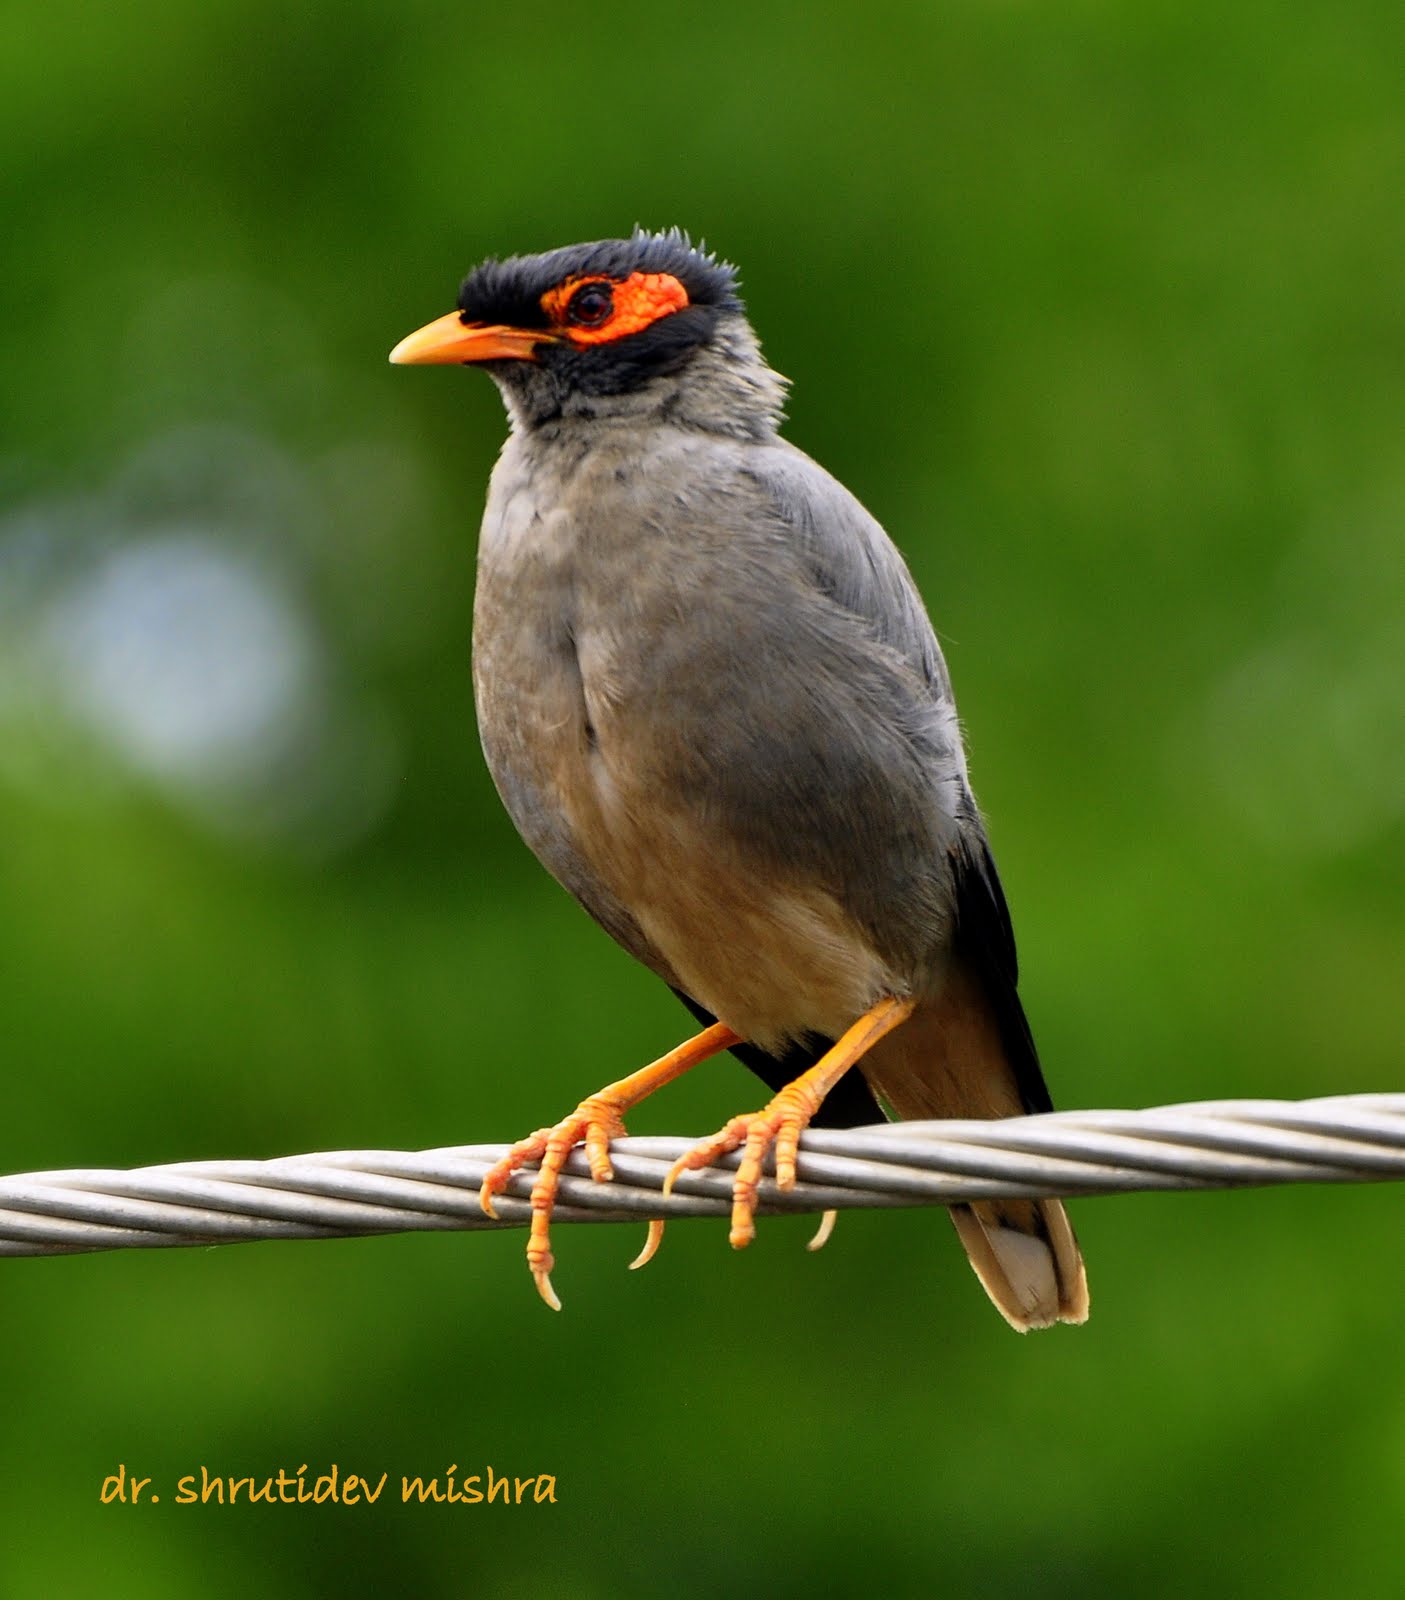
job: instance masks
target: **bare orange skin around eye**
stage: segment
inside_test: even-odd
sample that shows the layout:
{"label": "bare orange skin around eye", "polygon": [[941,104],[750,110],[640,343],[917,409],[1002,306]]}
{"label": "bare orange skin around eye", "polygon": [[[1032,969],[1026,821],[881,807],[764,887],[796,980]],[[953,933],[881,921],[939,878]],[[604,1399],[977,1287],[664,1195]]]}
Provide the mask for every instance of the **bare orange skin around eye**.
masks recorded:
{"label": "bare orange skin around eye", "polygon": [[[662,317],[685,308],[689,303],[687,293],[680,281],[670,275],[635,273],[620,282],[589,276],[572,278],[550,290],[541,299],[542,308],[573,343],[590,345],[613,341],[640,331]],[[604,322],[594,327],[574,326],[567,321],[567,304],[583,283],[606,283],[612,288],[614,311]]]}

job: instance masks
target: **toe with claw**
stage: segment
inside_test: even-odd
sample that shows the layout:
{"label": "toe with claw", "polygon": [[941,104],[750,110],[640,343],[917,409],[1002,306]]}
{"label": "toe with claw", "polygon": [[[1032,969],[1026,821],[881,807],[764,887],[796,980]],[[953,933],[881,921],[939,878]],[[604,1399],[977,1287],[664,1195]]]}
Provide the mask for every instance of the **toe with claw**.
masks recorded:
{"label": "toe with claw", "polygon": [[[550,1223],[559,1190],[562,1170],[573,1149],[583,1144],[593,1181],[611,1182],[610,1140],[625,1135],[624,1112],[699,1062],[739,1042],[739,1035],[717,1022],[646,1067],[588,1097],[566,1118],[519,1141],[485,1173],[478,1195],[485,1214],[496,1219],[495,1197],[504,1191],[515,1172],[531,1163],[539,1163],[530,1198],[531,1219],[527,1250],[528,1264],[541,1299],[554,1310],[562,1309],[549,1277],[555,1261],[550,1247]],[[646,1244],[631,1266],[640,1267],[652,1258],[662,1237],[663,1221],[651,1220]]]}
{"label": "toe with claw", "polygon": [[[765,1153],[773,1144],[776,1186],[784,1191],[795,1187],[799,1138],[835,1084],[877,1041],[908,1018],[915,1006],[911,998],[884,997],[863,1014],[817,1062],[779,1092],[761,1111],[732,1118],[713,1138],[702,1141],[672,1164],[662,1190],[667,1197],[679,1175],[709,1166],[720,1157],[742,1147],[743,1154],[734,1179],[730,1239],[733,1248],[742,1249],[754,1239],[757,1196]],[[827,1217],[809,1248],[821,1248],[828,1237],[833,1222]]]}
{"label": "toe with claw", "polygon": [[755,1237],[755,1209],[766,1151],[774,1144],[776,1184],[784,1191],[795,1187],[798,1139],[819,1107],[822,1098],[802,1078],[784,1088],[763,1110],[734,1117],[714,1136],[701,1142],[674,1162],[665,1179],[662,1193],[669,1195],[679,1175],[706,1168],[722,1156],[741,1147],[743,1154],[733,1181],[730,1243],[734,1249],[744,1248]]}
{"label": "toe with claw", "polygon": [[604,1183],[614,1178],[609,1156],[609,1141],[626,1131],[618,1108],[603,1096],[592,1096],[552,1128],[540,1130],[517,1143],[486,1174],[480,1188],[480,1205],[489,1216],[496,1217],[495,1197],[505,1189],[513,1173],[530,1162],[540,1163],[530,1198],[532,1213],[527,1249],[528,1266],[542,1300],[555,1311],[562,1307],[549,1278],[555,1261],[550,1246],[550,1221],[559,1189],[562,1170],[573,1149],[583,1143],[593,1180]]}

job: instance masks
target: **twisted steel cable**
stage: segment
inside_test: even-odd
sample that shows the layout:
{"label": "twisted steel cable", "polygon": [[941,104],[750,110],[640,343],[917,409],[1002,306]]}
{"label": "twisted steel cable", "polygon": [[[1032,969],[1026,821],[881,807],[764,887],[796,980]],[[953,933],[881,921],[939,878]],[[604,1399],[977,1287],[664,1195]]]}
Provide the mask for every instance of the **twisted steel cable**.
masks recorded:
{"label": "twisted steel cable", "polygon": [[[1405,1177],[1405,1094],[1369,1094],[1301,1101],[1227,1100],[1130,1111],[1070,1112],[1002,1120],[911,1122],[840,1131],[812,1130],[802,1138],[798,1184],[787,1193],[762,1183],[760,1213],[926,1205],[978,1199],[1228,1188],[1306,1182],[1360,1182]],[[124,1170],[78,1169],[0,1177],[0,1256],[38,1255],[280,1239],[346,1237],[416,1230],[458,1230],[525,1225],[533,1171],[516,1173],[492,1220],[479,1209],[478,1186],[506,1145],[472,1145],[429,1150],[333,1152],[265,1160],[201,1161]],[[732,1156],[705,1171],[684,1174],[668,1201],[659,1194],[669,1164],[694,1143],[681,1137],[630,1137],[612,1145],[615,1182],[593,1183],[579,1151],[569,1161],[554,1219],[557,1223],[729,1215]]]}

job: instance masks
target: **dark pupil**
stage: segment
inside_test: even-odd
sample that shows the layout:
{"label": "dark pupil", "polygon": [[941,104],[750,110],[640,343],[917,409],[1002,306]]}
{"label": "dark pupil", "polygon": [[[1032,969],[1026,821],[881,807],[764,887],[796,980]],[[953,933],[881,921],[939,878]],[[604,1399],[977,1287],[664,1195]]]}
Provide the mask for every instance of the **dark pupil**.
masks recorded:
{"label": "dark pupil", "polygon": [[612,311],[612,297],[609,289],[602,285],[588,285],[573,294],[568,306],[569,319],[578,324],[595,325],[604,321]]}

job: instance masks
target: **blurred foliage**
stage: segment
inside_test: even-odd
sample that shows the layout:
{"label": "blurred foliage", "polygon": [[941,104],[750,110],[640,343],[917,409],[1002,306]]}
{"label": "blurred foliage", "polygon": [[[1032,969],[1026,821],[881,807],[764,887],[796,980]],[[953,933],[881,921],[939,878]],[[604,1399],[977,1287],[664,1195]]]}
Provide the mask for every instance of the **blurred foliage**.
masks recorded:
{"label": "blurred foliage", "polygon": [[[1057,1100],[1070,1107],[1399,1088],[1404,899],[1405,119],[1400,8],[1069,4],[712,5],[699,12],[534,5],[13,2],[0,10],[5,302],[0,420],[0,1011],[8,1060],[7,1170],[515,1137],[681,1035],[683,1014],[543,877],[501,815],[476,749],[467,666],[474,527],[503,420],[481,376],[388,368],[393,341],[451,304],[459,275],[481,257],[678,222],[738,261],[768,354],[795,381],[790,434],[859,492],[905,547],[946,640],[1022,948],[1025,992]],[[558,1318],[532,1295],[515,1234],[13,1262],[4,1271],[9,1379],[0,1447],[9,1582],[23,1595],[676,1594],[1396,1594],[1405,1451],[1393,1191],[1366,1188],[1091,1202],[1077,1208],[1095,1299],[1089,1328],[1017,1340],[994,1317],[937,1215],[847,1216],[822,1256],[804,1254],[805,1222],[769,1222],[744,1256],[713,1225],[677,1225],[650,1270],[630,1276],[627,1229],[562,1230]],[[320,1471],[555,1473],[554,1507],[176,1508],[176,1474]],[[703,1131],[757,1098],[739,1067],[699,1071],[640,1112],[637,1131]],[[119,1462],[169,1488],[158,1508],[99,1506],[98,1487]]]}

